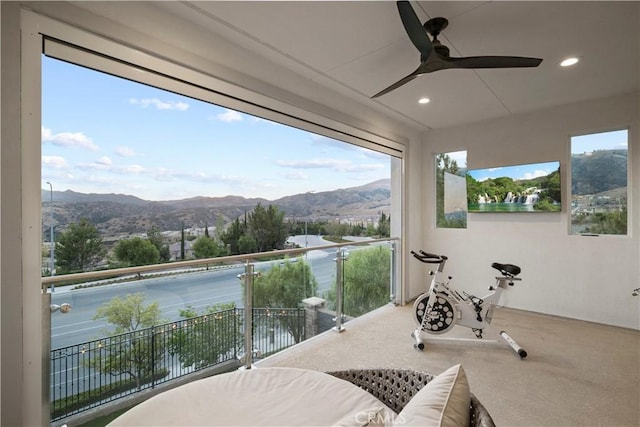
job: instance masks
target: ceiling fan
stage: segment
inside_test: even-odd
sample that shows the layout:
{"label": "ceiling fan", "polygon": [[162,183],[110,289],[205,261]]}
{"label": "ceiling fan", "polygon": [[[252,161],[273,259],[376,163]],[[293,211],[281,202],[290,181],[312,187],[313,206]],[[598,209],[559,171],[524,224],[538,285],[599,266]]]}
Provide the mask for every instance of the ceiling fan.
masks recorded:
{"label": "ceiling fan", "polygon": [[[537,67],[543,59],[525,57],[505,56],[449,57],[449,48],[441,44],[437,37],[448,25],[448,19],[440,17],[432,18],[422,24],[412,7],[409,1],[398,1],[397,6],[403,25],[410,39],[420,53],[420,65],[415,71],[371,97],[376,98],[398,88],[416,78],[422,75],[444,69],[455,68],[464,68],[468,69],[489,68]],[[432,40],[428,37],[427,33],[432,36]]]}

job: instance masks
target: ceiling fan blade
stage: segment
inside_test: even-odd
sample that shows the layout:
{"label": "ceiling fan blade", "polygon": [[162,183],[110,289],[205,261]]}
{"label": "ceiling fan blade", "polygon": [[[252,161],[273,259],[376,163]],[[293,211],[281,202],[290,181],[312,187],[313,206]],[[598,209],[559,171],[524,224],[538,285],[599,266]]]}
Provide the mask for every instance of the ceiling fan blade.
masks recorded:
{"label": "ceiling fan blade", "polygon": [[421,60],[426,59],[431,53],[433,49],[432,43],[419,19],[409,1],[398,1],[397,4],[398,11],[404,27],[410,39],[421,54]]}
{"label": "ceiling fan blade", "polygon": [[472,69],[477,68],[503,68],[526,67],[537,67],[542,61],[543,59],[535,58],[508,56],[479,56],[477,57],[447,58],[454,68],[468,68]]}
{"label": "ceiling fan blade", "polygon": [[372,98],[376,98],[392,91],[398,88],[411,81],[422,74],[424,74],[421,69],[422,65],[412,73],[403,78],[395,83],[372,96]]}

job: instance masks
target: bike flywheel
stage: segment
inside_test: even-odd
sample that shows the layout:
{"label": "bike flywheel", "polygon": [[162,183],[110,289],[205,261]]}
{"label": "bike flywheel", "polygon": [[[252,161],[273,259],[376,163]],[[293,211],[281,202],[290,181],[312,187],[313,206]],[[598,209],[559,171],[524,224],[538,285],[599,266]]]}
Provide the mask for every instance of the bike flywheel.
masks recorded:
{"label": "bike flywheel", "polygon": [[456,322],[455,310],[454,305],[447,296],[441,293],[435,293],[435,301],[428,315],[427,319],[424,319],[429,300],[429,295],[427,294],[419,297],[414,304],[415,320],[424,332],[435,334],[441,334],[446,332],[452,328]]}

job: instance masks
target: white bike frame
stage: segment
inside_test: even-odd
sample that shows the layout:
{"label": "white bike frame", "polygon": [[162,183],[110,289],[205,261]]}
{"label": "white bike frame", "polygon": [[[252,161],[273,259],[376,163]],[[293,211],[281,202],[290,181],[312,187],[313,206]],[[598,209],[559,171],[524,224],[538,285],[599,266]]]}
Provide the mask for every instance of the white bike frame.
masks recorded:
{"label": "white bike frame", "polygon": [[[514,275],[509,275],[508,269],[502,276],[497,276],[495,285],[489,287],[490,292],[482,298],[478,298],[463,291],[462,294],[448,285],[453,277],[444,275],[444,266],[448,258],[446,256],[430,254],[423,251],[418,254],[412,251],[415,258],[425,263],[438,264],[437,270],[428,272],[432,277],[428,291],[417,298],[414,307],[417,322],[419,326],[411,335],[417,340],[413,346],[421,350],[425,348],[421,333],[425,332],[431,334],[440,334],[448,332],[456,324],[472,329],[477,338],[482,339],[484,330],[490,328],[494,309],[500,300],[502,292],[508,285],[513,287],[514,281],[522,280],[514,276],[520,272],[519,267]],[[498,333],[520,357],[524,358],[528,354],[504,331]]]}

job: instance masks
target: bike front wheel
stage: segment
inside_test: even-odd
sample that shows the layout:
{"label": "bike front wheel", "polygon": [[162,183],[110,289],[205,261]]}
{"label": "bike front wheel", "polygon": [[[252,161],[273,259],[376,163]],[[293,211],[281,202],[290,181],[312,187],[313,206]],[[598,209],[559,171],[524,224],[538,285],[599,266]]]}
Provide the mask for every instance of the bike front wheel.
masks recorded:
{"label": "bike front wheel", "polygon": [[455,305],[445,294],[439,292],[432,296],[432,306],[429,310],[429,293],[423,294],[418,297],[414,304],[414,310],[415,320],[420,327],[422,331],[432,334],[441,334],[450,330],[456,324]]}

